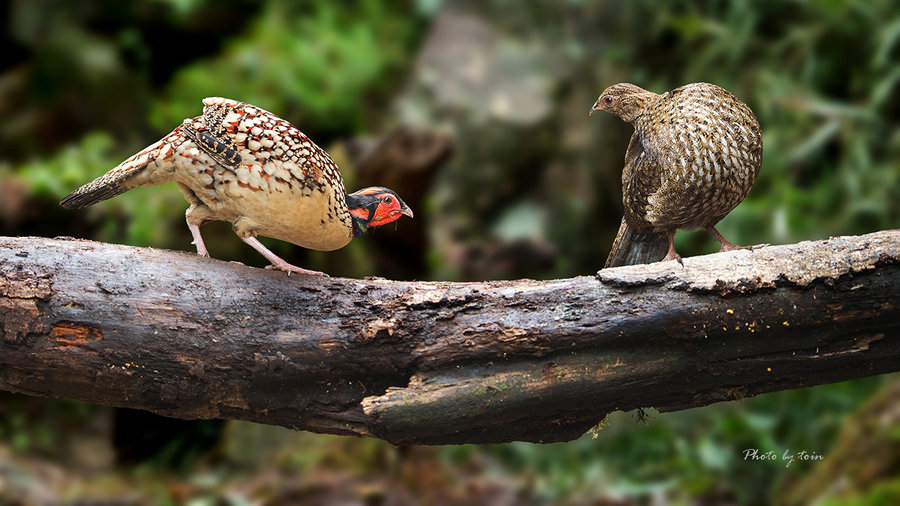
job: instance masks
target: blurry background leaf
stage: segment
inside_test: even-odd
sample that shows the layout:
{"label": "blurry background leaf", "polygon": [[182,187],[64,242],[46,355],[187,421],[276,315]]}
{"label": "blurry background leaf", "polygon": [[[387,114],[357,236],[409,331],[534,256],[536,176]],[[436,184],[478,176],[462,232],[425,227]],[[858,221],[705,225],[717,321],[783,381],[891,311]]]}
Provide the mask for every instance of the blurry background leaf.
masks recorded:
{"label": "blurry background leaf", "polygon": [[[195,0],[44,2],[17,0],[0,4],[4,20],[0,76],[0,234],[66,236],[192,251],[183,215],[186,204],[174,185],[138,189],[83,211],[63,211],[57,200],[199,113],[203,96],[224,96],[254,103],[296,124],[339,161],[349,190],[367,184],[405,185],[404,200],[416,202],[416,220],[375,232],[334,253],[309,252],[277,240],[265,242],[291,262],[337,275],[464,280],[565,277],[592,273],[602,264],[621,218],[621,165],[632,127],[609,115],[587,117],[587,110],[605,86],[627,80],[659,93],[696,80],[721,84],[750,105],[760,120],[764,138],[763,170],[748,198],[721,222],[720,231],[738,244],[779,243],[898,227],[900,220],[900,4],[892,0],[657,2],[638,0],[541,2],[412,0],[401,2]],[[631,414],[613,413],[598,433],[567,444],[396,448],[379,441],[321,436],[235,422],[176,422],[89,405],[0,393],[0,502],[58,502],[63,498],[130,498],[135,502],[286,502],[450,503],[767,504],[813,474],[812,463],[745,462],[743,449],[813,451],[829,458],[839,430],[860,422],[848,419],[888,378],[871,378],[669,414],[655,414],[644,424]],[[203,227],[212,256],[261,266],[266,262],[235,238],[226,222]],[[854,497],[861,504],[899,504],[897,481],[868,482]],[[718,246],[706,233],[679,233],[676,246],[683,255],[713,252]],[[900,477],[897,441],[880,443],[879,468]]]}

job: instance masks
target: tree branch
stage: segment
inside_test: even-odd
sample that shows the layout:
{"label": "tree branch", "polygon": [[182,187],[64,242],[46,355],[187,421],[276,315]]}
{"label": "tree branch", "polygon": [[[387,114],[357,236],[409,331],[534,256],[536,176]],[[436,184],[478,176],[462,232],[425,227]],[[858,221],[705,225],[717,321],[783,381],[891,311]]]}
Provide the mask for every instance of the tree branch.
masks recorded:
{"label": "tree branch", "polygon": [[295,277],[184,253],[83,241],[0,237],[0,389],[147,410],[174,417],[241,419],[311,431],[379,437],[398,444],[568,440],[577,437],[612,411],[648,407],[672,411],[774,391],[845,380],[900,370],[900,230],[687,258],[683,267],[675,262],[605,269],[596,276],[547,281],[522,280],[476,283],[406,282]]}

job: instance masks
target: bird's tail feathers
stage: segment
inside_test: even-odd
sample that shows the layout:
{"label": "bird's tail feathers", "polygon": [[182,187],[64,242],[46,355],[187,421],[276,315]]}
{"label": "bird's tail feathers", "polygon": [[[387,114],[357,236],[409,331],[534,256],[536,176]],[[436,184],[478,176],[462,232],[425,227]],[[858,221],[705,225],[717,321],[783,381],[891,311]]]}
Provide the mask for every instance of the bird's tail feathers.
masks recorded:
{"label": "bird's tail feathers", "polygon": [[[160,184],[174,179],[174,164],[175,148],[186,140],[185,136],[181,134],[180,127],[167,136],[130,157],[102,176],[84,185],[62,199],[59,204],[65,208],[71,209],[82,208],[109,199],[135,187],[148,183],[153,184]],[[157,170],[145,170],[149,168]]]}
{"label": "bird's tail feathers", "polygon": [[651,263],[661,260],[666,254],[668,249],[668,238],[666,233],[649,230],[637,230],[629,226],[623,218],[619,229],[606,262],[603,268]]}

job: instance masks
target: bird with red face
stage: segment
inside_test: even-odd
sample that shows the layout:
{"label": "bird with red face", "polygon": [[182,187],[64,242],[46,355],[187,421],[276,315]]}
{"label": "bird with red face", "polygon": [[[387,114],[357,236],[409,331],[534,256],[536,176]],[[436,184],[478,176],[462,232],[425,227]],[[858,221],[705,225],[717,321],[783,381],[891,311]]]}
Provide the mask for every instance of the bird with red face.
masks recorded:
{"label": "bird with red face", "polygon": [[413,212],[391,189],[371,186],[347,195],[338,167],[328,154],[290,123],[256,106],[225,98],[214,97],[203,100],[203,114],[186,120],[165,137],[129,158],[102,176],[74,191],[59,203],[66,208],[81,208],[113,197],[137,186],[154,185],[175,181],[190,204],[185,217],[199,255],[209,256],[198,227],[215,220],[231,222],[236,234],[270,261],[273,268],[292,273],[319,275],[323,273],[294,266],[276,255],[258,241],[257,235],[279,239],[310,249],[327,251],[339,249],[371,227],[381,226],[395,221],[404,215],[413,217]]}

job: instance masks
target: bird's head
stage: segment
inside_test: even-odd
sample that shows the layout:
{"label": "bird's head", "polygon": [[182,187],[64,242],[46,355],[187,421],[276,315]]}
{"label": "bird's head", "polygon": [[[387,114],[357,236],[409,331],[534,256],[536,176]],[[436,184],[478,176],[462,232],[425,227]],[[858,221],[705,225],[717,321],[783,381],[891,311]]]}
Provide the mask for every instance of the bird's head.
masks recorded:
{"label": "bird's head", "polygon": [[402,214],[413,218],[413,212],[399,197],[394,191],[383,187],[368,187],[347,195],[347,204],[354,223],[354,236],[358,236],[369,227],[384,225],[396,221]]}
{"label": "bird's head", "polygon": [[591,108],[589,114],[591,115],[597,111],[605,111],[615,115],[627,122],[632,122],[648,104],[648,102],[660,96],[629,83],[620,83],[611,86],[604,90]]}

